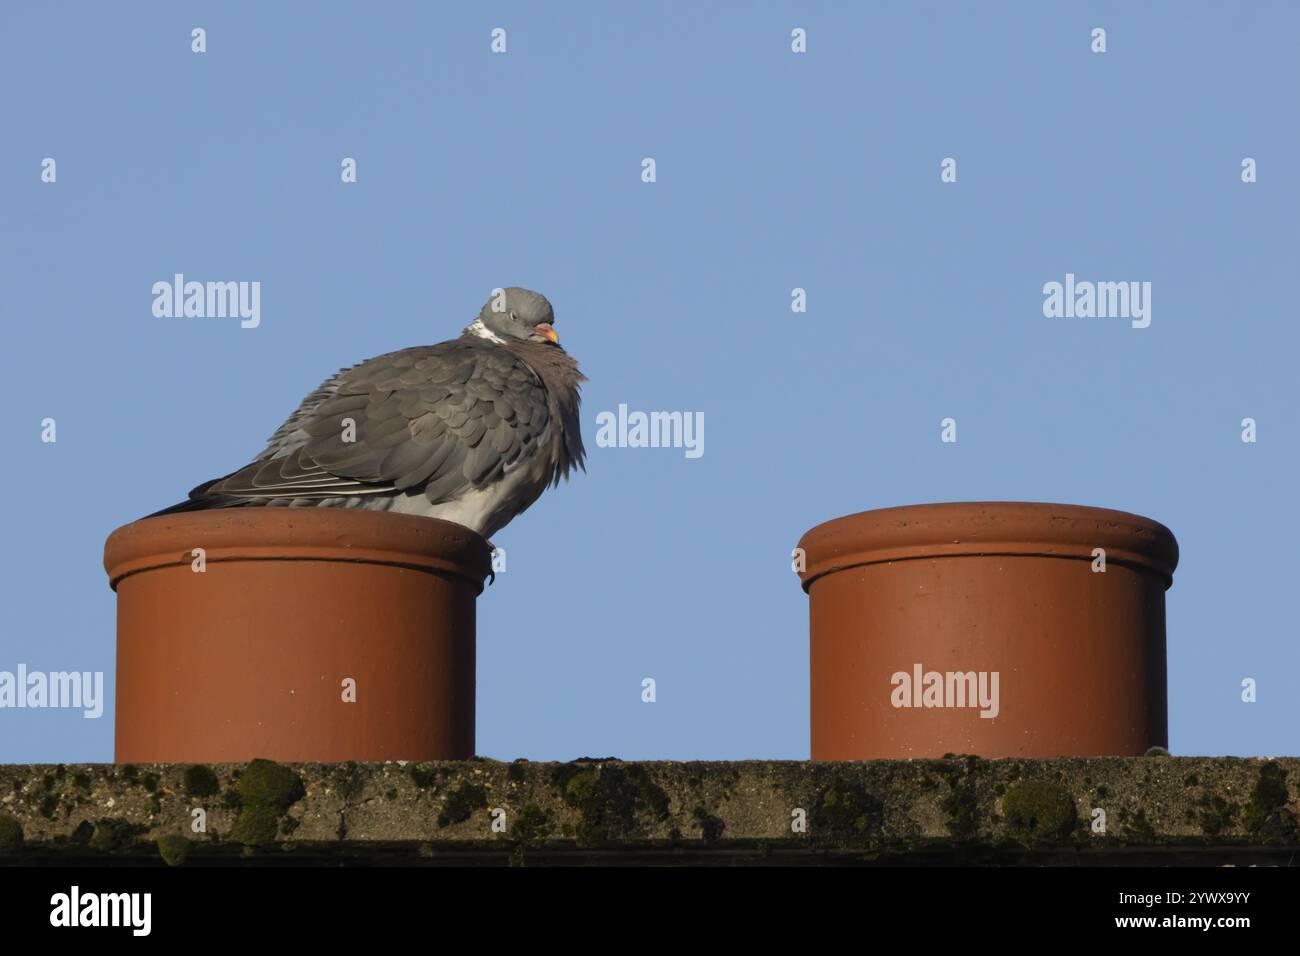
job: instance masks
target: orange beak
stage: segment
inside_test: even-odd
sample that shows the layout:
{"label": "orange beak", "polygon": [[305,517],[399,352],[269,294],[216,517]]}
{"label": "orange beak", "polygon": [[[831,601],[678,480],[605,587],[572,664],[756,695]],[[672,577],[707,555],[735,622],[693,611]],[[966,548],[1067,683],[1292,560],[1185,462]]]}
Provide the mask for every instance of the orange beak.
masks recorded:
{"label": "orange beak", "polygon": [[550,325],[545,322],[534,327],[534,331],[538,334],[546,338],[553,343],[558,344],[558,335]]}

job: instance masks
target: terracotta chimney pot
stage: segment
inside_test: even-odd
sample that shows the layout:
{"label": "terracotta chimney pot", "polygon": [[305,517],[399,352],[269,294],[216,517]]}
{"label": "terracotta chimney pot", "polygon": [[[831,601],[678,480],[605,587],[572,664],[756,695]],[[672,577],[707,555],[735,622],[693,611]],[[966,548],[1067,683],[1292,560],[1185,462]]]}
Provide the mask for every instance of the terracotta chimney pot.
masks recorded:
{"label": "terracotta chimney pot", "polygon": [[1173,533],[1159,523],[1125,512],[1071,505],[991,502],[933,504],[869,511],[829,521],[808,531],[800,542],[807,564],[800,577],[811,602],[811,749],[813,760],[940,757],[947,753],[1002,757],[1141,755],[1153,746],[1167,746],[1165,631],[1165,595],[1179,556]]}
{"label": "terracotta chimney pot", "polygon": [[104,564],[117,595],[116,758],[118,762],[238,762],[260,757],[283,761],[357,761],[466,759],[474,754],[475,601],[490,570],[490,546],[481,536],[450,522],[411,516],[336,509],[255,508],[204,511],[143,519],[115,530],[106,543]]}

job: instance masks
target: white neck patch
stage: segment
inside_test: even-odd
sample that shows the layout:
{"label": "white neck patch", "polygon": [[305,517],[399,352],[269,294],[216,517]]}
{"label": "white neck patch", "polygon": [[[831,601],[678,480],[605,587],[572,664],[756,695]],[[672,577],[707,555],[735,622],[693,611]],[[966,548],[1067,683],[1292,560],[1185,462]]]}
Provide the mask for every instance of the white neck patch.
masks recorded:
{"label": "white neck patch", "polygon": [[473,323],[466,327],[465,332],[487,340],[496,344],[502,345],[506,344],[506,340],[497,335],[485,326],[480,317],[475,319]]}

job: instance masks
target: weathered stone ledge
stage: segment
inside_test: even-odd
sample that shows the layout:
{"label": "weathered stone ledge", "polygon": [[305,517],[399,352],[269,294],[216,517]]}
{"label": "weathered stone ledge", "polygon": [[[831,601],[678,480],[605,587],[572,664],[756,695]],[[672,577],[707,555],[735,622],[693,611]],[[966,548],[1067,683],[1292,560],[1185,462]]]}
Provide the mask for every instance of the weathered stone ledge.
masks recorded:
{"label": "weathered stone ledge", "polygon": [[[975,862],[1285,864],[1300,856],[1300,759],[1152,757],[983,761],[979,758],[820,764],[789,761],[697,762],[632,762],[585,760],[562,764],[477,760],[444,763],[175,765],[0,765],[0,864],[102,863],[357,863],[728,862]],[[191,829],[200,816],[206,831]]]}

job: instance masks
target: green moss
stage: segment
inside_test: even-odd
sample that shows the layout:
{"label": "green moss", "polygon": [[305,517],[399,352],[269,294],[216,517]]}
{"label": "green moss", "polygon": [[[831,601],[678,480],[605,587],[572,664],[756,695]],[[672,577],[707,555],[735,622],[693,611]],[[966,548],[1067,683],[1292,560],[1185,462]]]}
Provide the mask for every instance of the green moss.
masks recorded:
{"label": "green moss", "polygon": [[978,817],[979,802],[975,787],[980,758],[972,755],[950,757],[938,764],[938,770],[947,785],[949,793],[940,801],[940,807],[947,816],[946,826],[955,840],[968,843],[976,838],[979,824]]}
{"label": "green moss", "polygon": [[695,806],[692,815],[696,823],[700,827],[703,839],[707,843],[715,842],[722,837],[725,827],[724,821],[710,812],[703,806]]}
{"label": "green moss", "polygon": [[39,813],[48,819],[53,819],[59,805],[59,797],[53,794],[49,794],[42,799],[38,807]]}
{"label": "green moss", "polygon": [[47,792],[52,790],[56,782],[55,777],[51,774],[48,773],[43,775],[42,780],[42,789]]}
{"label": "green moss", "polygon": [[305,794],[303,782],[296,773],[289,768],[271,761],[258,758],[249,763],[236,784],[236,790],[243,806],[262,805],[270,807],[282,813]]}
{"label": "green moss", "polygon": [[530,802],[524,806],[508,832],[512,839],[523,846],[531,846],[545,839],[552,831],[552,823],[549,814],[534,803]]}
{"label": "green moss", "polygon": [[1220,834],[1225,830],[1231,827],[1239,808],[1235,803],[1230,803],[1218,795],[1203,795],[1196,803],[1201,809],[1196,813],[1188,812],[1198,823],[1203,833],[1211,836]]}
{"label": "green moss", "polygon": [[579,822],[571,829],[579,845],[593,847],[612,841],[640,835],[647,825],[667,820],[669,813],[669,798],[643,767],[615,762],[590,763],[577,762],[558,766],[552,772],[551,783],[559,789],[565,804],[579,810]]}
{"label": "green moss", "polygon": [[1160,746],[1151,746],[1143,755],[1147,757],[1167,757],[1171,756],[1170,752],[1164,747]]}
{"label": "green moss", "polygon": [[78,846],[88,846],[91,838],[94,832],[94,825],[89,821],[83,819],[73,830],[70,835],[70,839],[72,843]]}
{"label": "green moss", "polygon": [[192,846],[191,841],[182,835],[174,834],[168,834],[158,838],[156,842],[161,858],[170,866],[180,866],[187,860]]}
{"label": "green moss", "polygon": [[357,763],[353,760],[337,766],[333,771],[331,785],[343,800],[349,801],[359,794],[364,788],[364,778]]}
{"label": "green moss", "polygon": [[1183,784],[1187,787],[1194,787],[1200,785],[1199,776],[1193,772],[1184,777]]}
{"label": "green moss", "polygon": [[818,798],[810,815],[810,838],[816,845],[827,847],[847,847],[871,849],[879,846],[883,827],[883,806],[880,800],[870,793],[858,782],[837,778]]}
{"label": "green moss", "polygon": [[[1270,813],[1284,806],[1288,799],[1286,784],[1286,771],[1275,761],[1268,761],[1262,766],[1247,809],[1248,816],[1257,820],[1260,815]],[[1257,828],[1248,824],[1248,828],[1253,829]]]}
{"label": "green moss", "polygon": [[147,806],[148,811],[152,816],[161,813],[161,801],[162,793],[159,791],[151,794]]}
{"label": "green moss", "polygon": [[141,777],[139,783],[145,789],[151,792],[157,791],[160,787],[161,781],[159,774],[152,772],[148,772]]}
{"label": "green moss", "polygon": [[1025,846],[1062,841],[1069,837],[1077,822],[1077,813],[1074,800],[1070,793],[1059,785],[1037,781],[1023,781],[1011,786],[1002,800],[1002,813],[1008,836]]}
{"label": "green moss", "polygon": [[120,773],[123,779],[130,784],[134,784],[138,778],[138,770],[136,766],[130,764],[122,766]]}
{"label": "green moss", "polygon": [[973,782],[968,780],[950,782],[950,792],[941,802],[941,807],[948,816],[947,826],[954,839],[961,841],[968,841],[974,839],[978,831],[978,800],[974,791]]}
{"label": "green moss", "polygon": [[7,814],[0,814],[0,855],[11,855],[17,853],[22,846],[24,838],[23,828],[17,819]]}
{"label": "green moss", "polygon": [[279,815],[273,806],[266,804],[255,804],[242,808],[230,834],[230,838],[249,847],[262,846],[273,842],[276,838],[279,828]]}
{"label": "green moss", "polygon": [[448,795],[436,822],[440,828],[466,821],[477,811],[485,808],[488,800],[486,790],[482,785],[474,783],[464,783]]}
{"label": "green moss", "polygon": [[578,770],[567,777],[560,785],[562,797],[571,805],[575,806],[586,800],[596,787],[599,776],[599,768],[591,767]]}
{"label": "green moss", "polygon": [[306,792],[301,778],[289,768],[268,760],[258,758],[252,761],[244,768],[235,786],[235,791],[241,808],[230,838],[249,847],[261,846],[274,841],[280,826],[280,817]]}
{"label": "green moss", "polygon": [[73,785],[77,790],[85,792],[90,790],[92,786],[91,778],[89,774],[83,771],[79,771],[72,776]]}
{"label": "green moss", "polygon": [[1147,818],[1144,808],[1139,808],[1132,816],[1126,811],[1121,811],[1121,821],[1123,825],[1123,836],[1130,841],[1149,844],[1155,842],[1156,838],[1154,827]]}
{"label": "green moss", "polygon": [[96,823],[88,844],[91,849],[103,852],[113,852],[128,847],[137,835],[144,832],[146,828],[121,819],[105,818]]}
{"label": "green moss", "polygon": [[525,769],[528,761],[521,758],[510,763],[507,769],[507,779],[512,782],[522,782],[526,777]]}
{"label": "green moss", "polygon": [[421,789],[427,789],[437,785],[439,777],[438,768],[411,764],[408,769],[409,775],[416,786]]}
{"label": "green moss", "polygon": [[1289,844],[1297,841],[1298,832],[1296,818],[1286,807],[1289,797],[1286,784],[1287,771],[1275,761],[1270,760],[1263,765],[1250,799],[1243,813],[1242,822],[1247,831],[1267,844]]}
{"label": "green moss", "polygon": [[183,774],[183,784],[186,794],[193,798],[200,799],[216,795],[220,789],[219,779],[214,771],[206,765],[196,764],[188,767]]}

